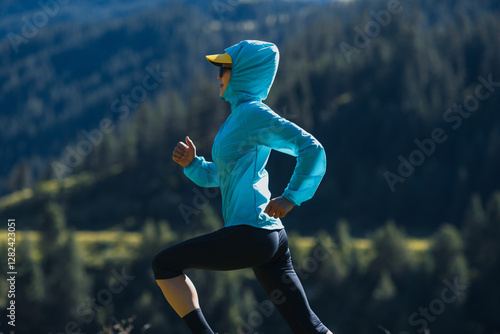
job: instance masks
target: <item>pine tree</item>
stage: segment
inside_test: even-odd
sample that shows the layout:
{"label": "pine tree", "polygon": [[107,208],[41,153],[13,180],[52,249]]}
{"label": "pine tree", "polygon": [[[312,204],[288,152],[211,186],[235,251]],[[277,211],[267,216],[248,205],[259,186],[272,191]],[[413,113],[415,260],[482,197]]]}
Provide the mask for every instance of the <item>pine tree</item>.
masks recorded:
{"label": "pine tree", "polygon": [[393,221],[390,221],[376,231],[373,237],[373,246],[376,256],[371,265],[372,269],[377,273],[381,273],[384,271],[398,275],[407,271],[413,264],[407,244],[405,234],[400,230],[397,227]]}
{"label": "pine tree", "polygon": [[29,164],[26,160],[23,160],[15,166],[12,170],[9,177],[9,187],[11,191],[21,190],[28,187],[32,186],[33,180],[33,174]]}
{"label": "pine tree", "polygon": [[27,236],[21,240],[16,248],[18,259],[18,275],[16,283],[19,288],[16,297],[16,303],[23,306],[18,308],[18,312],[19,320],[16,329],[20,331],[29,330],[29,324],[33,322],[40,324],[46,323],[46,317],[44,313],[43,302],[47,297],[45,289],[45,278],[42,270],[40,261],[35,258],[35,251],[32,245],[31,239]]}
{"label": "pine tree", "polygon": [[42,254],[42,263],[44,271],[48,272],[52,271],[52,267],[57,264],[50,260],[56,259],[59,254],[58,253],[67,242],[68,234],[65,215],[61,206],[54,202],[48,202],[42,213],[38,216],[38,224],[41,237],[40,240],[40,250]]}
{"label": "pine tree", "polygon": [[471,267],[475,270],[483,270],[483,262],[487,259],[489,255],[484,253],[484,243],[488,238],[488,234],[487,230],[489,221],[480,197],[478,194],[474,194],[471,198],[465,217],[463,233],[465,244],[466,255]]}
{"label": "pine tree", "polygon": [[500,274],[500,247],[498,241],[500,238],[500,193],[496,193],[489,199],[486,211],[481,204],[479,196],[475,196],[471,199],[471,203],[468,210],[467,219],[464,224],[464,234],[466,238],[467,256],[473,268],[471,285],[468,291],[467,310],[468,318],[472,321],[483,325],[485,333],[498,331],[500,328],[500,322],[498,315],[500,312],[500,301],[497,297],[500,293],[497,282]]}
{"label": "pine tree", "polygon": [[342,219],[338,221],[334,233],[333,238],[335,245],[335,249],[337,247],[346,266],[350,271],[354,270],[358,270],[358,257],[359,255],[354,246],[352,238],[350,232],[350,227],[347,221]]}
{"label": "pine tree", "polygon": [[466,283],[468,280],[467,265],[464,253],[464,249],[462,238],[460,233],[453,225],[445,224],[436,232],[432,238],[432,246],[431,250],[434,260],[437,277],[441,280],[448,278],[448,280],[458,276],[459,281]]}
{"label": "pine tree", "polygon": [[386,271],[382,271],[380,277],[376,286],[372,293],[372,299],[379,301],[384,301],[389,300],[393,298],[397,295],[397,288],[392,280],[391,275]]}
{"label": "pine tree", "polygon": [[55,330],[60,331],[70,321],[77,321],[76,308],[82,302],[89,291],[90,281],[86,272],[82,257],[74,236],[74,232],[68,231],[66,224],[66,220],[63,208],[58,203],[50,202],[47,205],[39,220],[40,232],[40,249],[42,256],[42,265],[43,273],[46,278],[45,285],[45,290],[44,311],[59,315],[51,319],[48,330],[54,331]]}

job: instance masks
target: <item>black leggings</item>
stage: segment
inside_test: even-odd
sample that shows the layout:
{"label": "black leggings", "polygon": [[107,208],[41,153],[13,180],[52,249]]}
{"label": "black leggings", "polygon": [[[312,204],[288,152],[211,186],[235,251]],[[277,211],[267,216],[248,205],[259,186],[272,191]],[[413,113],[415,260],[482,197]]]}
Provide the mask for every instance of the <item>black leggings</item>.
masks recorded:
{"label": "black leggings", "polygon": [[182,275],[184,270],[193,269],[202,269],[223,271],[247,268],[252,268],[259,282],[294,334],[327,333],[328,331],[310,307],[302,286],[292,266],[287,235],[284,229],[276,230],[265,230],[246,225],[237,225],[223,228],[214,232],[187,240],[166,249],[159,253],[153,260],[153,268],[155,279],[168,279]]}

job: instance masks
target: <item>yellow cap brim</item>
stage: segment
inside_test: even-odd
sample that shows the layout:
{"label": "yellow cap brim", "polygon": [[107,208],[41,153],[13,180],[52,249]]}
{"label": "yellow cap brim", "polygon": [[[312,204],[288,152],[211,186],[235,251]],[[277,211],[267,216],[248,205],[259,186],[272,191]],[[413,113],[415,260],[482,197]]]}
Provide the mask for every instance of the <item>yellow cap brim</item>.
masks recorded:
{"label": "yellow cap brim", "polygon": [[222,54],[208,55],[206,57],[209,62],[216,66],[220,66],[223,64],[232,64],[232,60],[230,56],[226,53]]}

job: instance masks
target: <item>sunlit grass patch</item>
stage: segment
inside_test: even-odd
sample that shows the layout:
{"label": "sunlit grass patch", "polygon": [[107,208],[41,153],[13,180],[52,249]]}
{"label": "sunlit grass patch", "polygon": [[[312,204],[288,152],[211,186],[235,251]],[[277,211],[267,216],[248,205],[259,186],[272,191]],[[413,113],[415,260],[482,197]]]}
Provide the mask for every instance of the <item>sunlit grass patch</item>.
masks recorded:
{"label": "sunlit grass patch", "polygon": [[[424,239],[408,238],[406,240],[406,244],[409,250],[416,252],[420,252],[427,251],[430,247],[430,242],[428,239]],[[354,247],[361,250],[366,250],[371,249],[373,244],[372,240],[368,239],[358,238],[360,239],[353,239]]]}
{"label": "sunlit grass patch", "polygon": [[[56,194],[63,189],[66,190],[74,188],[75,186],[88,185],[92,184],[95,180],[95,177],[90,173],[85,172],[67,177],[62,180],[54,179],[39,182],[34,188],[28,188],[14,192],[0,198],[0,210],[15,205],[22,204],[22,202],[29,200],[36,194],[47,195],[52,195]],[[115,175],[122,171],[122,167],[119,165],[115,165],[108,170],[108,175]]]}
{"label": "sunlit grass patch", "polygon": [[430,241],[427,239],[423,239],[409,238],[408,241],[408,248],[413,251],[419,252],[428,251],[430,247]]}
{"label": "sunlit grass patch", "polygon": [[33,190],[29,188],[27,188],[10,194],[2,197],[1,199],[0,197],[0,209],[10,206],[14,205],[23,201],[31,199],[33,196]]}

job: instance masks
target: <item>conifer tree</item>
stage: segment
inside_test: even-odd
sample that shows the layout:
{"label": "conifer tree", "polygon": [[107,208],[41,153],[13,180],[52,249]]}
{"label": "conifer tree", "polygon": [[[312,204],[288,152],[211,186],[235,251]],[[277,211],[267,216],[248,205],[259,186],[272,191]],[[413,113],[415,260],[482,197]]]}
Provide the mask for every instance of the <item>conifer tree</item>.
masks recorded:
{"label": "conifer tree", "polygon": [[76,314],[76,307],[82,302],[89,291],[90,281],[86,273],[81,253],[75,240],[74,232],[67,230],[65,214],[63,209],[58,203],[50,202],[40,216],[39,222],[40,232],[40,250],[42,257],[42,264],[43,274],[46,278],[45,283],[45,298],[43,307],[45,312],[50,312],[59,316],[52,318],[47,330],[62,330],[67,322],[79,320]]}
{"label": "conifer tree", "polygon": [[23,160],[15,166],[12,170],[9,177],[9,187],[11,191],[21,190],[28,187],[32,186],[33,180],[33,175],[30,165],[26,160]]}
{"label": "conifer tree", "polygon": [[472,268],[479,270],[483,270],[483,263],[489,254],[484,254],[484,243],[488,237],[487,232],[489,220],[483,206],[481,198],[478,194],[474,194],[470,199],[469,205],[466,212],[463,232],[466,254],[468,260]]}
{"label": "conifer tree", "polygon": [[465,256],[464,255],[462,238],[460,233],[453,225],[445,224],[436,232],[432,238],[432,245],[431,252],[433,256],[435,265],[435,277],[440,282],[446,279],[452,281],[456,278],[463,284],[467,284],[468,280],[468,268]]}
{"label": "conifer tree", "polygon": [[16,329],[21,331],[30,327],[26,327],[29,322],[35,322],[41,324],[47,321],[43,308],[43,302],[46,298],[45,283],[45,278],[42,270],[40,261],[35,258],[35,252],[33,248],[31,240],[28,236],[21,239],[16,248],[18,260],[18,275],[16,283],[18,287],[16,297],[16,302],[19,306],[18,311],[19,320]]}
{"label": "conifer tree", "polygon": [[397,292],[397,288],[392,280],[391,275],[387,271],[383,271],[380,275],[379,279],[375,288],[372,293],[372,297],[374,300],[383,301],[389,300],[396,296]]}
{"label": "conifer tree", "polygon": [[393,221],[390,221],[376,231],[373,237],[373,248],[376,254],[376,258],[372,262],[371,266],[374,271],[381,274],[384,271],[398,275],[403,273],[412,266],[412,259],[409,252],[405,235],[395,224]]}

